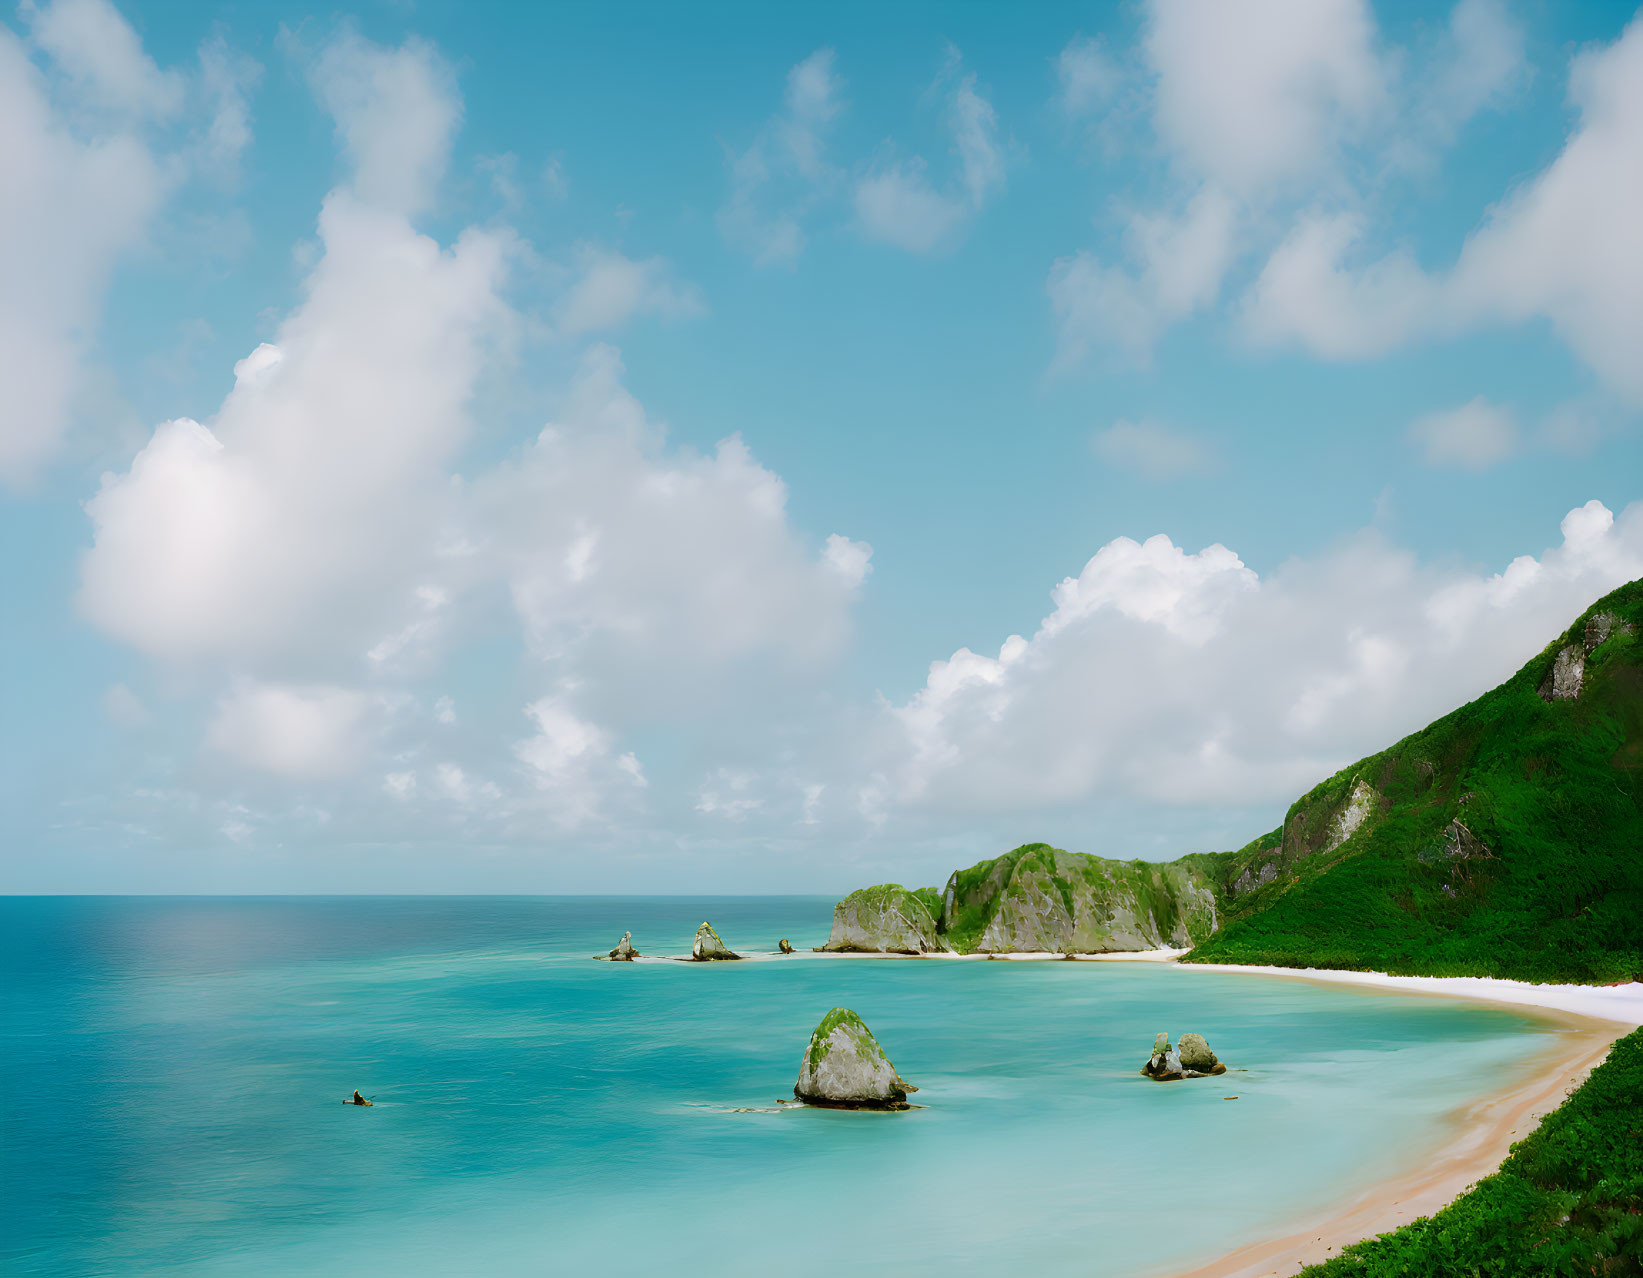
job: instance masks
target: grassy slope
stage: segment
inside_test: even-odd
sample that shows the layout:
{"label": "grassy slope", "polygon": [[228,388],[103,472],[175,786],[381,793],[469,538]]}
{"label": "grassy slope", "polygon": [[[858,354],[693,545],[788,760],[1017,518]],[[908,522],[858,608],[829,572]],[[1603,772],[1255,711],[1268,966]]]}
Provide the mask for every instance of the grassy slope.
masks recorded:
{"label": "grassy slope", "polygon": [[[1537,981],[1608,982],[1643,977],[1643,582],[1633,582],[1595,604],[1567,633],[1500,687],[1383,752],[1343,770],[1293,805],[1285,826],[1229,856],[1205,858],[1201,867],[1225,890],[1245,870],[1276,859],[1283,869],[1274,882],[1228,900],[1222,930],[1195,949],[1188,960],[1386,970],[1397,973],[1504,976]],[[1586,658],[1585,686],[1578,700],[1546,703],[1536,693],[1559,647],[1580,639],[1586,619],[1601,610],[1617,613],[1638,629],[1611,639]],[[1359,778],[1382,796],[1381,808],[1354,836],[1332,851],[1317,851],[1327,822]],[[1445,830],[1456,816],[1488,846],[1489,854],[1455,861],[1442,854]]]}
{"label": "grassy slope", "polygon": [[1515,1278],[1532,1275],[1643,1275],[1643,1029],[1617,1041],[1609,1058],[1570,1099],[1514,1148],[1502,1167],[1437,1214],[1346,1249],[1339,1257],[1301,1271],[1312,1278]]}

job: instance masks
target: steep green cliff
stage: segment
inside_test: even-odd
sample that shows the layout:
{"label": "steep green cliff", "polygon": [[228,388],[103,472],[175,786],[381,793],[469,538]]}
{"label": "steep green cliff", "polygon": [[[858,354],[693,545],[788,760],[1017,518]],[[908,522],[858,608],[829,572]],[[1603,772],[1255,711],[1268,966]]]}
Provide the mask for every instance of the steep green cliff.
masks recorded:
{"label": "steep green cliff", "polygon": [[1599,601],[1507,682],[1379,754],[1361,760],[1320,784],[1292,806],[1282,827],[1254,841],[1220,864],[1221,931],[1196,948],[1188,960],[1371,969],[1410,974],[1503,976],[1540,981],[1609,982],[1643,977],[1643,582],[1633,582]]}

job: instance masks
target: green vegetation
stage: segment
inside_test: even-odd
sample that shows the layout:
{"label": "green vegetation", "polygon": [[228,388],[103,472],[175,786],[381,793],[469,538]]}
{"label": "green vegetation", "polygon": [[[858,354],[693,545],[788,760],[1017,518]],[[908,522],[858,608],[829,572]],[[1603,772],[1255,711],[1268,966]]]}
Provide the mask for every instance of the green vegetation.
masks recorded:
{"label": "green vegetation", "polygon": [[1348,1247],[1339,1257],[1301,1271],[1312,1278],[1526,1278],[1530,1275],[1643,1275],[1643,1032],[1643,1028],[1616,1042],[1606,1063],[1532,1134],[1515,1145],[1502,1167],[1431,1218],[1421,1218],[1391,1233]]}
{"label": "green vegetation", "polygon": [[848,1008],[833,1008],[824,1017],[812,1035],[807,1051],[808,1064],[812,1075],[825,1060],[830,1049],[830,1035],[842,1025],[849,1025],[859,1029],[865,1036],[872,1037],[858,1015]]}
{"label": "green vegetation", "polygon": [[[1283,826],[1205,868],[1222,895],[1222,929],[1195,949],[1187,961],[1378,969],[1407,974],[1503,976],[1536,981],[1601,983],[1643,977],[1643,582],[1633,582],[1596,603],[1563,635],[1506,683],[1399,743],[1330,777],[1291,807]],[[1538,694],[1560,649],[1596,638],[1585,626],[1601,613],[1630,624],[1584,652],[1584,684],[1577,698],[1547,701]],[[1334,841],[1350,797],[1360,782],[1372,796],[1367,819],[1344,841]]]}
{"label": "green vegetation", "polygon": [[1173,941],[1185,945],[1210,935],[1215,922],[1215,891],[1200,865],[1115,861],[1038,844],[1029,844],[954,873],[944,894],[930,888],[907,894],[894,884],[863,890],[853,898],[879,892],[902,893],[928,905],[941,940],[963,954],[986,949],[1048,949],[1080,952],[1147,947]]}
{"label": "green vegetation", "polygon": [[942,894],[939,889],[932,887],[925,887],[909,890],[909,894],[921,904],[932,920],[938,919],[941,911]]}

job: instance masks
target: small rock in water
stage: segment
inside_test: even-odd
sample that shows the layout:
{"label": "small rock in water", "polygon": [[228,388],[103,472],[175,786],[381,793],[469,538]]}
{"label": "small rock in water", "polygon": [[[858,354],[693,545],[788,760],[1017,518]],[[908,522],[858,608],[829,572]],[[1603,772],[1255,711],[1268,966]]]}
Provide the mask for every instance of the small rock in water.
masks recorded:
{"label": "small rock in water", "polygon": [[1182,1035],[1178,1049],[1181,1061],[1184,1069],[1205,1074],[1215,1074],[1224,1072],[1225,1068],[1221,1064],[1202,1036],[1194,1033]]}
{"label": "small rock in water", "polygon": [[1220,1063],[1201,1035],[1190,1033],[1182,1035],[1178,1047],[1171,1048],[1167,1034],[1160,1033],[1156,1036],[1151,1056],[1140,1072],[1145,1076],[1161,1081],[1218,1075],[1226,1071],[1224,1064]]}
{"label": "small rock in water", "polygon": [[779,943],[780,952],[784,954],[790,954],[794,953],[794,948],[787,938],[782,938]]}
{"label": "small rock in water", "polygon": [[699,928],[692,945],[692,959],[697,961],[716,960],[739,960],[742,956],[730,950],[722,941],[709,922],[704,921]]}
{"label": "small rock in water", "polygon": [[641,955],[631,946],[631,932],[624,932],[617,946],[609,952],[608,957],[613,960],[622,961],[630,961]]}
{"label": "small rock in water", "polygon": [[919,1090],[903,1080],[862,1020],[850,1009],[834,1008],[828,1012],[812,1035],[804,1055],[793,1095],[807,1104],[832,1108],[906,1110],[908,1093]]}

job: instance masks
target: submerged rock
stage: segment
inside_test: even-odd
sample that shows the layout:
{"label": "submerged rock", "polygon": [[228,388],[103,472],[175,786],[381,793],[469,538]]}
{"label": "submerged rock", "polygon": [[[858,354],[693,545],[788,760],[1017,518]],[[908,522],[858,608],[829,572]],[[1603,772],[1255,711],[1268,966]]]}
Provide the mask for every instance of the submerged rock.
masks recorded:
{"label": "submerged rock", "polygon": [[631,946],[631,932],[624,932],[617,946],[610,951],[608,957],[613,960],[620,961],[631,961],[641,955]]}
{"label": "submerged rock", "polygon": [[704,921],[699,928],[692,945],[692,959],[697,961],[716,960],[735,960],[743,957],[730,950],[722,941],[709,922]]}
{"label": "submerged rock", "polygon": [[846,1008],[833,1008],[824,1017],[812,1035],[804,1055],[793,1095],[807,1104],[835,1108],[900,1110],[908,1108],[906,1096],[918,1089],[902,1079],[858,1014]]}
{"label": "submerged rock", "polygon": [[1190,1033],[1182,1035],[1178,1047],[1171,1048],[1167,1033],[1160,1033],[1155,1038],[1152,1055],[1139,1072],[1157,1081],[1165,1081],[1217,1075],[1226,1072],[1226,1067],[1218,1060],[1201,1035]]}
{"label": "submerged rock", "polygon": [[897,884],[883,884],[853,891],[836,905],[829,940],[820,948],[827,952],[850,951],[904,953],[914,954],[946,951],[951,948],[939,937],[935,919],[919,896]]}

